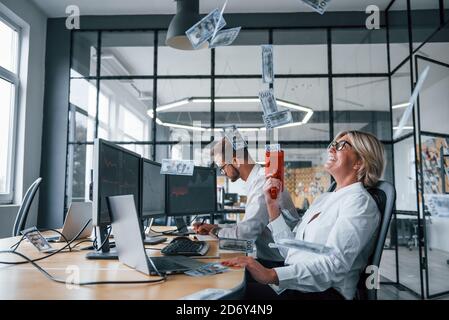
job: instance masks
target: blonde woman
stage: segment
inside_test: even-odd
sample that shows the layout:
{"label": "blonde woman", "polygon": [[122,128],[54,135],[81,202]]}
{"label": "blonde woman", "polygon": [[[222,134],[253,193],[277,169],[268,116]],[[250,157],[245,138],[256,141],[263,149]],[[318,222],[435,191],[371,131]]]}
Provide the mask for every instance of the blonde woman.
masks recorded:
{"label": "blonde woman", "polygon": [[269,190],[273,187],[280,189],[280,180],[268,178],[264,186],[265,199],[268,207],[269,222],[268,227],[272,232],[274,242],[288,237],[324,245],[333,249],[330,254],[322,255],[302,250],[292,249],[279,249],[285,260],[284,266],[270,269],[264,267],[251,257],[241,257],[223,261],[224,265],[236,267],[246,267],[247,273],[246,299],[353,299],[360,274],[372,252],[380,220],[380,213],[375,202],[366,189],[375,185],[381,177],[385,166],[383,145],[374,135],[358,131],[345,131],[338,134],[328,148],[328,158],[324,168],[336,180],[336,191],[322,194],[313,203],[293,231],[287,226],[279,212],[278,199],[271,199]]}

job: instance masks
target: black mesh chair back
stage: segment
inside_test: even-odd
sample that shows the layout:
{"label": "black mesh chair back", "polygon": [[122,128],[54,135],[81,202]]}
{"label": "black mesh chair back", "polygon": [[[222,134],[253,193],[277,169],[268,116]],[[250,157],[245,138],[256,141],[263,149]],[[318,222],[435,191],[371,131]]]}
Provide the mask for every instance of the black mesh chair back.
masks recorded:
{"label": "black mesh chair back", "polygon": [[20,207],[16,217],[12,232],[12,236],[19,236],[21,231],[25,229],[26,223],[31,205],[37,192],[42,181],[42,177],[40,177],[34,181],[28,189],[23,199]]}
{"label": "black mesh chair back", "polygon": [[[394,204],[396,199],[396,192],[394,187],[391,183],[384,181],[379,181],[375,187],[366,189],[368,191],[375,201],[381,214],[381,219],[373,253],[368,260],[367,266],[374,266],[379,268],[386,237],[388,232],[394,208]],[[355,299],[362,300],[377,300],[377,291],[376,286],[367,287],[366,282],[369,275],[365,272],[366,268],[363,268],[358,284]],[[336,183],[334,181],[329,188],[328,192],[334,191],[336,187]]]}

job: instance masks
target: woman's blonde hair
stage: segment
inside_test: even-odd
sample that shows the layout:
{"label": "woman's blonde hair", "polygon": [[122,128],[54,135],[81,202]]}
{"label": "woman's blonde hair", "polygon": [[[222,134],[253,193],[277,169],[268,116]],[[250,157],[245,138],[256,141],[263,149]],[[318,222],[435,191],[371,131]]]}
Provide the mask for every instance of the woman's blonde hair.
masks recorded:
{"label": "woman's blonde hair", "polygon": [[374,187],[382,176],[385,167],[384,148],[382,143],[372,134],[359,131],[352,130],[350,131],[343,131],[337,134],[335,140],[337,140],[345,135],[349,137],[351,143],[355,151],[362,160],[362,164],[357,173],[357,178],[359,182],[362,182],[365,187]]}

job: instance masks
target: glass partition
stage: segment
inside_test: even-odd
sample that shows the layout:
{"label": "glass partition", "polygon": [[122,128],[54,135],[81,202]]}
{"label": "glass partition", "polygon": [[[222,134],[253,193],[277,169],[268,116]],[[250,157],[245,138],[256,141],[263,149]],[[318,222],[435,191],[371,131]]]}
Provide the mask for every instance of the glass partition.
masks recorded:
{"label": "glass partition", "polygon": [[389,40],[390,54],[391,72],[402,62],[410,55],[409,44],[409,37],[407,4],[407,0],[395,0],[390,8],[387,13],[388,24]]}
{"label": "glass partition", "polygon": [[145,75],[153,75],[154,39],[154,33],[149,31],[141,32],[132,31],[134,32],[115,31],[113,32],[103,32],[101,40],[101,76],[122,76]]}
{"label": "glass partition", "polygon": [[345,29],[336,29],[332,31],[332,61],[333,73],[388,73],[387,57],[386,30],[385,28],[369,30],[365,28],[349,28]]}

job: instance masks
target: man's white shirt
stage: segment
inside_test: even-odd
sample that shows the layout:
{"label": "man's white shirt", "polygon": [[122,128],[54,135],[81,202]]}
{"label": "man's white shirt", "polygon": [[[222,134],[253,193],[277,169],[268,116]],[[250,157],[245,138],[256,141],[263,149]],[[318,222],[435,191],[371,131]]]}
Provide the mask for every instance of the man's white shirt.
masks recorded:
{"label": "man's white shirt", "polygon": [[[251,240],[255,241],[257,252],[257,257],[261,259],[275,261],[285,261],[277,249],[269,248],[268,244],[274,241],[270,230],[267,226],[269,222],[267,207],[263,191],[263,186],[266,180],[264,170],[260,165],[256,164],[253,168],[245,183],[247,191],[247,199],[244,217],[242,221],[231,227],[219,226],[223,228],[217,233],[220,238],[234,238]],[[297,225],[300,219],[295,207],[288,192],[284,189],[280,196],[280,206],[285,224],[290,231]]]}
{"label": "man's white shirt", "polygon": [[352,299],[355,293],[360,274],[365,266],[374,246],[375,237],[380,221],[380,213],[374,200],[366,190],[361,183],[354,183],[335,192],[325,193],[317,198],[306,212],[300,224],[292,231],[282,215],[269,223],[268,227],[271,231],[275,242],[280,239],[296,239],[324,245],[333,249],[330,254],[326,255],[295,249],[280,248],[280,253],[285,259],[285,267],[275,268],[279,281],[279,286],[270,286],[279,293],[287,289],[298,290],[304,292],[322,292],[332,287],[338,291],[347,299]]}

